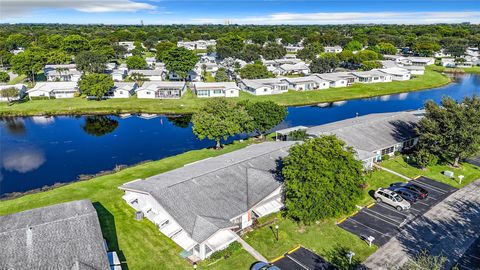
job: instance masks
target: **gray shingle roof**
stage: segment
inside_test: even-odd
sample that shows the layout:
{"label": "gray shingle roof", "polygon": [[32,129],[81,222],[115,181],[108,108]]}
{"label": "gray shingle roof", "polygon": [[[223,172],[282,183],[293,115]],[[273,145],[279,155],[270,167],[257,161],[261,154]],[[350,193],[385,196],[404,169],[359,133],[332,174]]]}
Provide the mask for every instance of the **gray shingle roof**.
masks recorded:
{"label": "gray shingle roof", "polygon": [[142,181],[136,181],[125,184],[119,188],[148,193],[159,202],[162,206],[175,220],[194,240],[200,243],[206,240],[214,233],[220,229],[234,227],[230,220],[246,212],[282,185],[278,178],[278,161],[288,154],[288,149],[296,142],[268,142],[263,144],[252,145],[243,149],[188,165],[178,169],[154,176]]}
{"label": "gray shingle roof", "polygon": [[415,127],[423,115],[423,111],[411,111],[407,112],[399,112],[387,113],[371,114],[323,125],[312,127],[307,130],[307,133],[317,136],[321,135],[334,134],[345,142],[356,149],[360,159],[371,157],[373,151],[382,149],[417,136],[414,130]]}
{"label": "gray shingle roof", "polygon": [[80,200],[21,212],[0,217],[0,269],[46,269],[53,270],[110,269],[104,246],[103,239],[97,214],[90,201],[86,200]]}

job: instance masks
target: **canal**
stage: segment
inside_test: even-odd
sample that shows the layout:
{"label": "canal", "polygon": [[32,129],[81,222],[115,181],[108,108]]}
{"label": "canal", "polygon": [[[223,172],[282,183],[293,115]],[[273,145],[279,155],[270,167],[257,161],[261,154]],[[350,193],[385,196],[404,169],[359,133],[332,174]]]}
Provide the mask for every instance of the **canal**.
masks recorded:
{"label": "canal", "polygon": [[[111,115],[109,116],[71,116],[8,118],[0,119],[0,196],[15,192],[24,192],[59,183],[70,182],[103,171],[112,170],[119,166],[132,165],[149,160],[156,160],[188,151],[213,146],[214,142],[207,140],[198,140],[191,131],[190,116],[135,116],[125,115],[119,116]],[[318,125],[366,114],[417,109],[422,107],[426,100],[430,99],[439,102],[443,96],[450,96],[458,100],[474,94],[480,95],[480,75],[466,75],[458,78],[455,82],[444,87],[414,92],[309,106],[288,108],[288,117],[276,128],[282,128],[298,125]],[[248,135],[240,135],[229,140],[244,138]]]}

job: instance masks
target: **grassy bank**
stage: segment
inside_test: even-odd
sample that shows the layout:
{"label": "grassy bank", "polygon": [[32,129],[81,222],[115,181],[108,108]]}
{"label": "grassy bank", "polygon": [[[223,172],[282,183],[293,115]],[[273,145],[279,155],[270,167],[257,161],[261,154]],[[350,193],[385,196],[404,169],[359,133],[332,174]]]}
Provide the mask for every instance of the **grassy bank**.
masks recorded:
{"label": "grassy bank", "polygon": [[468,68],[449,68],[441,66],[432,66],[432,70],[434,70],[438,72],[455,73],[465,73],[480,74],[480,66],[476,66]]}
{"label": "grassy bank", "polygon": [[[160,233],[153,223],[146,220],[140,221],[134,221],[134,210],[122,200],[123,191],[117,189],[121,184],[135,179],[148,177],[163,172],[177,168],[189,163],[199,160],[233,151],[247,146],[250,142],[245,142],[228,145],[222,150],[218,151],[207,149],[193,151],[126,169],[114,174],[103,176],[89,180],[74,183],[47,191],[28,195],[10,200],[0,201],[0,215],[4,215],[30,209],[86,198],[91,200],[98,212],[103,233],[109,244],[110,248],[118,251],[121,258],[127,262],[129,269],[152,269],[152,265],[157,269],[192,269],[191,265],[179,256],[181,249],[170,239]],[[234,269],[247,269],[254,260],[249,254],[242,250],[230,259],[220,261],[211,266],[201,265],[200,269],[232,269],[224,265],[239,267]]]}
{"label": "grassy bank", "polygon": [[[101,101],[89,101],[83,98],[41,100],[27,101],[10,106],[7,104],[0,104],[0,116],[56,115],[65,114],[95,114],[128,113],[142,112],[148,113],[178,114],[195,112],[207,99],[198,98],[190,92],[178,100],[158,100],[138,99],[134,97],[127,99],[113,99]],[[290,106],[314,104],[392,94],[413,91],[437,87],[447,84],[450,80],[445,76],[428,68],[423,76],[417,77],[407,81],[396,81],[389,83],[365,84],[356,84],[350,87],[344,88],[334,88],[316,91],[302,92],[290,91],[281,95],[261,96],[254,96],[242,91],[239,98],[234,98],[238,101],[248,99],[253,101],[264,100],[271,100],[283,106]]]}

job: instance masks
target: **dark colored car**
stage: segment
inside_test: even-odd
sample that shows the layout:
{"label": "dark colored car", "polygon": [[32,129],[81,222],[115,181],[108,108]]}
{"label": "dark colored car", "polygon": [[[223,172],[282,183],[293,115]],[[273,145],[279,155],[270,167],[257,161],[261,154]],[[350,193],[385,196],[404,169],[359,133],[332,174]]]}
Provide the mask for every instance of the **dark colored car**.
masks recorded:
{"label": "dark colored car", "polygon": [[281,269],[275,266],[268,263],[259,261],[253,265],[252,264],[251,270],[281,270]]}
{"label": "dark colored car", "polygon": [[405,183],[399,182],[398,183],[394,183],[390,185],[391,187],[396,188],[404,188],[410,190],[410,191],[415,193],[418,195],[419,199],[424,199],[428,197],[428,191],[421,187],[417,185],[409,183]]}
{"label": "dark colored car", "polygon": [[419,196],[418,194],[408,189],[401,187],[403,188],[399,188],[391,187],[389,189],[393,191],[402,197],[402,198],[411,203],[414,203],[418,200]]}

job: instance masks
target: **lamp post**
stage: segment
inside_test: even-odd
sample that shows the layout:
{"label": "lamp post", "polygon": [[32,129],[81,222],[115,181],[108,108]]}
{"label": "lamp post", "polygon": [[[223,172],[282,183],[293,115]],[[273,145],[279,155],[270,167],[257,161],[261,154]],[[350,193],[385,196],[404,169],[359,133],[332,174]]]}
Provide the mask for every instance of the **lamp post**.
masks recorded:
{"label": "lamp post", "polygon": [[349,258],[349,263],[350,265],[352,263],[352,259],[354,255],[355,257],[355,253],[351,251],[350,250],[347,254],[348,260]]}
{"label": "lamp post", "polygon": [[460,185],[462,182],[463,177],[464,179],[464,175],[460,175],[458,176],[459,182]]}
{"label": "lamp post", "polygon": [[197,263],[195,261],[193,264],[193,269],[197,269]]}
{"label": "lamp post", "polygon": [[279,237],[278,232],[279,226],[277,225],[275,225],[276,235],[275,233],[276,240],[277,242]]}

